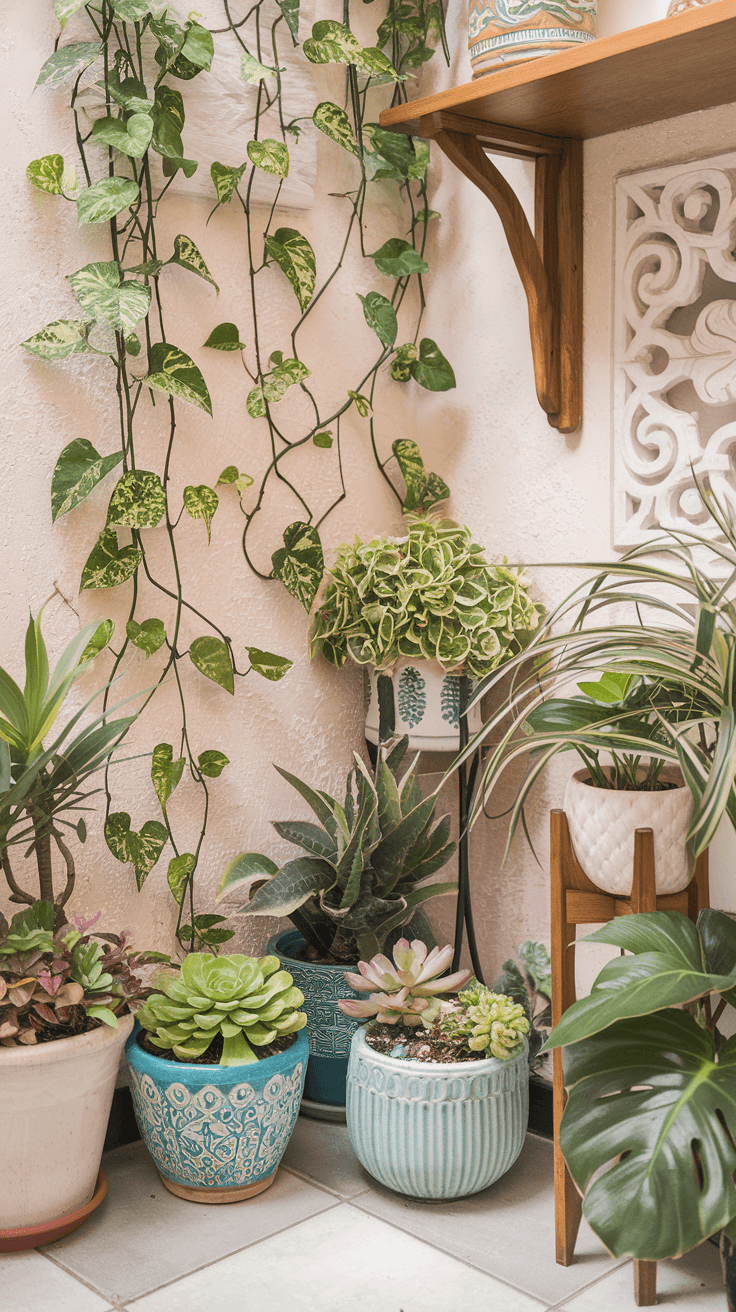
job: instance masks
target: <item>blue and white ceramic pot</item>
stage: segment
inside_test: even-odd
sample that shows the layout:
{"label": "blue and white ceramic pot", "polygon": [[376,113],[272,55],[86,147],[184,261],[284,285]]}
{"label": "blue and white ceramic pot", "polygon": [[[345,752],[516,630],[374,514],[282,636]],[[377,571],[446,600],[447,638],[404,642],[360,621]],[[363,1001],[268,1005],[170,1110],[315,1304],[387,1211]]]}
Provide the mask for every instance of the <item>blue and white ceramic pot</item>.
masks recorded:
{"label": "blue and white ceramic pot", "polygon": [[529,1074],[527,1044],[520,1055],[505,1063],[494,1058],[471,1062],[439,1064],[392,1058],[373,1050],[366,1042],[364,1025],[352,1039],[347,1090],[347,1125],[351,1144],[360,1162],[379,1182],[400,1193],[418,1199],[449,1199],[474,1194],[494,1183],[510,1169],[521,1151],[527,1131]]}
{"label": "blue and white ceramic pot", "polygon": [[578,48],[592,41],[597,36],[597,0],[470,0],[469,45],[474,78],[504,68],[572,48]]}
{"label": "blue and white ceramic pot", "polygon": [[[408,735],[410,751],[458,752],[459,744],[460,675],[447,673],[436,663],[429,661],[402,661],[397,664],[392,674],[395,714],[395,735]],[[370,682],[370,700],[367,714],[365,735],[368,741],[374,744],[379,743],[379,710],[376,672],[371,668],[369,672]],[[471,736],[483,726],[479,702],[468,713],[468,726]]]}
{"label": "blue and white ceramic pot", "polygon": [[248,1198],[270,1187],[295,1125],[301,1101],[308,1058],[307,1030],[298,1031],[295,1042],[285,1051],[246,1065],[228,1066],[181,1063],[150,1054],[137,1044],[138,1024],[126,1045],[126,1056],[131,1069],[131,1089],[138,1128],[165,1186],[173,1193],[190,1200],[205,1203],[225,1203]]}
{"label": "blue and white ceramic pot", "polygon": [[303,937],[297,930],[289,930],[272,938],[268,945],[268,952],[278,956],[284,968],[292,975],[295,986],[304,994],[303,1008],[308,1017],[309,1059],[304,1095],[305,1101],[331,1108],[344,1108],[346,1099],[346,1082],[351,1040],[359,1022],[343,1014],[337,1006],[339,999],[364,997],[351,989],[345,982],[345,970],[357,969],[357,962],[354,966],[313,963],[299,956],[307,946]]}

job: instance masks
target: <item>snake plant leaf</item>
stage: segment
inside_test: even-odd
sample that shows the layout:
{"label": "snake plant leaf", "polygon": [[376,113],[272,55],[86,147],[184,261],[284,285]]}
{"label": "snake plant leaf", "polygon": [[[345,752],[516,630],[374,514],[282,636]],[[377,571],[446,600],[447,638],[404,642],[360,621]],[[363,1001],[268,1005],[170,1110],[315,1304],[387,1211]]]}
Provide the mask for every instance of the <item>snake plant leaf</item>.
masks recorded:
{"label": "snake plant leaf", "polygon": [[95,658],[110,642],[114,634],[115,624],[111,618],[101,622],[95,630],[80,657],[80,664],[85,663]]}
{"label": "snake plant leaf", "polygon": [[78,320],[59,320],[51,323],[22,343],[23,348],[42,359],[49,361],[62,359],[72,354],[90,350],[87,339],[89,330],[92,326],[91,322]]}
{"label": "snake plant leaf", "polygon": [[245,84],[257,85],[262,81],[274,80],[276,76],[276,69],[265,65],[248,52],[244,51],[241,56],[240,78]]}
{"label": "snake plant leaf", "polygon": [[406,240],[399,238],[393,238],[388,240],[375,252],[370,256],[374,261],[379,271],[392,278],[399,278],[417,273],[422,274],[428,272],[429,266],[416,249]]}
{"label": "snake plant leaf", "polygon": [[59,83],[68,77],[83,70],[93,63],[103,51],[102,41],[69,43],[56,51],[44,62],[37,79],[36,86]]}
{"label": "snake plant leaf", "polygon": [[145,154],[152,140],[154,126],[152,117],[146,112],[138,112],[130,115],[126,120],[110,116],[96,120],[91,131],[91,141],[112,147],[132,159],[140,159]]}
{"label": "snake plant leaf", "polygon": [[241,893],[245,892],[249,893],[255,883],[262,882],[269,879],[277,873],[279,867],[269,858],[257,853],[242,853],[233,860],[227,868],[217,890],[217,900],[236,890]]}
{"label": "snake plant leaf", "polygon": [[160,619],[153,617],[139,623],[135,620],[129,620],[126,625],[126,634],[131,643],[144,652],[147,659],[161,648],[166,640],[166,632],[164,624]]}
{"label": "snake plant leaf", "polygon": [[277,0],[278,5],[291,33],[294,45],[296,45],[299,31],[300,7],[300,0]]}
{"label": "snake plant leaf", "polygon": [[88,439],[76,439],[63,449],[58,459],[52,476],[51,493],[52,523],[70,511],[88,496],[95,486],[114,468],[123,460],[123,452],[119,451],[107,456],[100,456]]}
{"label": "snake plant leaf", "polygon": [[437,392],[450,390],[456,388],[456,381],[453,369],[433,340],[428,338],[424,338],[420,341],[418,357],[410,365],[412,375],[419,384],[427,390]]}
{"label": "snake plant leaf", "polygon": [[307,239],[295,229],[287,228],[279,228],[273,236],[265,237],[265,255],[274,260],[291,283],[302,312],[306,311],[314,294],[316,278],[316,261],[313,249]]}
{"label": "snake plant leaf", "polygon": [[386,895],[391,892],[403,873],[404,862],[407,856],[432,819],[436,805],[436,798],[430,796],[421,802],[402,818],[400,822],[381,838],[372,855],[372,864],[377,876],[382,894]]}
{"label": "snake plant leaf", "polygon": [[334,869],[326,862],[316,858],[300,857],[287,863],[254,893],[244,908],[249,915],[266,916],[287,916],[327,885],[334,884]]}
{"label": "snake plant leaf", "polygon": [[333,102],[327,101],[317,105],[312,117],[314,124],[321,132],[339,145],[344,149],[357,156],[359,152],[354,132],[347,113]]}
{"label": "snake plant leaf", "polygon": [[239,330],[235,324],[227,322],[216,326],[203,345],[210,348],[225,351],[245,350],[246,344],[240,340]]}
{"label": "snake plant leaf", "polygon": [[253,165],[265,172],[283,178],[287,178],[289,170],[289,151],[285,144],[277,140],[265,138],[267,139],[250,141],[247,147],[248,157]]}
{"label": "snake plant leaf", "polygon": [[357,294],[363,306],[364,315],[367,324],[378,337],[384,347],[393,347],[397,336],[398,326],[396,313],[393,307],[386,297],[377,292],[373,291],[364,296]]}
{"label": "snake plant leaf", "polygon": [[315,526],[299,521],[287,526],[283,534],[284,546],[272,554],[273,575],[281,581],[288,592],[309,612],[321,582],[324,570],[324,559],[320,535]]}
{"label": "snake plant leaf", "polygon": [[183,853],[170,860],[167,872],[167,881],[173,897],[177,905],[181,906],[183,897],[196,864],[196,859],[194,855],[189,853]]}
{"label": "snake plant leaf", "polygon": [[272,824],[274,828],[280,837],[300,847],[309,854],[333,862],[338,853],[334,840],[324,830],[309,822],[299,821],[279,821]]}
{"label": "snake plant leaf", "polygon": [[180,782],[185,764],[185,758],[181,757],[174,761],[172,744],[160,743],[153,749],[151,771],[151,778],[164,815],[169,798]]}
{"label": "snake plant leaf", "polygon": [[61,195],[63,190],[64,160],[60,154],[51,154],[32,161],[27,167],[26,174],[30,182],[39,190],[49,194]]}
{"label": "snake plant leaf", "polygon": [[185,269],[196,274],[211,284],[219,295],[219,288],[212,276],[196,244],[187,236],[180,234],[174,240],[174,254],[167,263],[176,264]]}
{"label": "snake plant leaf", "polygon": [[561,1148],[577,1186],[586,1193],[584,1209],[589,1223],[614,1255],[630,1254],[637,1259],[654,1260],[681,1255],[733,1220],[736,1215],[736,1147],[736,1038],[723,1044],[716,1063],[713,1036],[684,1011],[668,1009],[650,1017],[625,1020],[575,1046],[566,1055],[567,1102],[560,1133]]}
{"label": "snake plant leaf", "polygon": [[211,166],[210,173],[214,185],[218,203],[229,203],[232,199],[246,169],[246,164],[236,167],[228,167],[216,161]]}
{"label": "snake plant leaf", "polygon": [[409,850],[406,857],[403,877],[409,877],[413,883],[420,883],[444,867],[455,851],[456,844],[450,840],[451,825],[450,816],[445,816],[438,822],[434,831],[427,830]]}
{"label": "snake plant leaf", "polygon": [[281,680],[292,666],[293,662],[287,658],[250,646],[246,648],[252,669],[263,677],[270,681],[276,682]]}
{"label": "snake plant leaf", "polygon": [[727,991],[736,985],[736,962],[724,975],[709,972],[698,931],[686,915],[674,912],[654,912],[616,918],[581,941],[606,943],[620,947],[634,955],[614,958],[600,971],[589,996],[578,1001],[568,1009],[545,1044],[545,1051],[588,1038],[619,1020],[645,1015],[653,1011],[686,1003],[708,993]]}
{"label": "snake plant leaf", "polygon": [[79,590],[115,587],[125,582],[136,572],[142,558],[142,552],[130,545],[119,547],[117,534],[114,528],[106,527],[100,535],[83,568]]}
{"label": "snake plant leaf", "polygon": [[320,821],[332,836],[337,812],[337,804],[325,795],[314,790],[306,783],[279,766],[275,766],[277,771],[307,802]]}
{"label": "snake plant leaf", "polygon": [[450,490],[440,476],[434,473],[427,473],[418,445],[410,439],[398,439],[393,444],[392,448],[406,485],[406,491],[402,509],[407,513],[419,510],[424,513],[450,497]]}
{"label": "snake plant leaf", "polygon": [[214,490],[205,485],[193,486],[189,485],[183,489],[183,503],[189,515],[193,518],[200,518],[205,521],[207,533],[208,546],[211,542],[211,522],[219,504],[219,497]]}
{"label": "snake plant leaf", "polygon": [[191,643],[189,652],[190,660],[203,675],[234,695],[234,673],[230,652],[226,644],[217,637],[206,635],[196,639]]}
{"label": "snake plant leaf", "polygon": [[139,832],[131,830],[131,819],[129,813],[122,812],[110,814],[105,824],[104,831],[106,843],[113,856],[122,863],[133,862],[137,886],[140,891],[146,878],[157,862],[169,837],[168,829],[158,821],[146,821]]}
{"label": "snake plant leaf", "polygon": [[159,475],[150,471],[132,470],[123,474],[115,487],[109,504],[107,520],[108,525],[125,526],[133,528],[152,528],[158,525],[166,513],[166,497]]}
{"label": "snake plant leaf", "polygon": [[149,371],[144,380],[147,386],[179,398],[204,410],[207,414],[212,415],[212,405],[210,395],[202,373],[190,357],[178,348],[168,343],[158,342],[151,347],[149,355]]}
{"label": "snake plant leaf", "polygon": [[126,178],[113,177],[103,179],[82,191],[76,200],[78,227],[108,221],[137,202],[140,197],[140,191],[137,183]]}
{"label": "snake plant leaf", "polygon": [[176,159],[183,157],[184,151],[181,133],[185,122],[185,112],[181,93],[165,84],[160,84],[156,89],[152,111],[153,127],[152,146],[155,151],[164,157]]}
{"label": "snake plant leaf", "polygon": [[211,778],[216,778],[220,776],[223,770],[230,762],[226,755],[222,752],[216,749],[209,749],[199,754],[197,762],[200,773],[206,777]]}
{"label": "snake plant leaf", "polygon": [[148,315],[151,299],[150,288],[133,279],[123,280],[119,264],[115,261],[91,263],[69,276],[70,285],[81,308],[95,318],[127,333],[133,330]]}

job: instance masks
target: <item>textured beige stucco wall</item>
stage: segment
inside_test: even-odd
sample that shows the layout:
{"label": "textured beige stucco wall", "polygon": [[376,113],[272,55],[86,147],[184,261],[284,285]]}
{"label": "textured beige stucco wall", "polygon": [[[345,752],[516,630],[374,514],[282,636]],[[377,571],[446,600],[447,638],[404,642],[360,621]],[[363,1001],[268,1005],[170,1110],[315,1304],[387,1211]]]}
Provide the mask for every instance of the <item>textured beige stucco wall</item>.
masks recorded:
{"label": "textured beige stucco wall", "polygon": [[[563,596],[577,576],[566,562],[611,557],[611,434],[610,338],[613,184],[617,172],[725,149],[736,140],[736,105],[588,143],[585,155],[585,420],[580,432],[565,437],[550,428],[536,403],[524,297],[495,213],[482,196],[435,151],[432,204],[442,215],[429,243],[429,306],[422,331],[436,339],[456,369],[457,391],[436,395],[396,384],[384,390],[385,438],[415,436],[430,468],[440,471],[454,491],[449,511],[467,523],[493,556],[557,566],[532,571],[547,604]],[[24,178],[27,161],[52,151],[72,152],[62,95],[31,91],[39,68],[52,47],[55,29],[50,0],[31,6],[12,6],[1,34],[6,132],[0,324],[3,352],[0,404],[3,428],[0,619],[0,661],[18,674],[26,616],[58,589],[45,614],[50,647],[58,652],[82,621],[109,614],[124,626],[129,591],[76,594],[81,568],[105,517],[105,489],[54,527],[50,523],[49,484],[57,454],[73,437],[88,437],[102,452],[115,449],[115,398],[104,362],[73,361],[54,366],[31,360],[16,344],[54,318],[74,313],[65,275],[107,254],[104,231],[75,232],[72,208],[32,190]],[[223,497],[208,551],[202,524],[191,522],[181,532],[183,567],[191,600],[216,617],[242,654],[247,642],[293,658],[294,670],[277,686],[251,676],[233,698],[187,670],[195,751],[218,746],[233,762],[213,785],[210,829],[199,880],[200,909],[209,909],[222,867],[239,850],[264,847],[278,860],[290,851],[270,830],[269,819],[304,814],[304,808],[270,766],[275,760],[324,787],[338,786],[362,737],[363,694],[361,673],[307,662],[304,613],[278,586],[261,583],[249,573],[238,547],[242,521],[233,502]],[[217,322],[248,323],[241,220],[221,210],[206,227],[207,204],[179,197],[160,212],[164,243],[183,231],[197,242],[222,290],[219,300],[206,284],[174,268],[165,274],[169,336],[201,365],[213,395],[215,419],[182,405],[173,484],[212,482],[228,462],[253,471],[265,447],[261,427],[244,413],[246,385],[232,356],[203,351],[200,345]],[[559,767],[537,791],[530,819],[540,865],[520,840],[502,870],[503,822],[482,822],[472,836],[472,867],[481,955],[489,975],[518,941],[548,935],[547,814],[561,799],[567,767]],[[170,947],[174,916],[165,878],[168,851],[138,895],[131,870],[113,861],[96,823],[81,856],[75,907],[87,913],[102,907],[108,925],[129,926],[140,945]],[[342,367],[349,354],[353,376],[373,345],[355,310],[354,292],[382,286],[359,261],[316,317],[303,354],[326,389],[349,386]],[[398,518],[369,458],[366,426],[356,418],[346,428],[347,498],[323,535],[332,547],[349,535],[398,530]],[[318,142],[317,206],[279,218],[307,234],[325,268],[342,226],[341,203],[326,196],[349,185],[350,163],[324,138]],[[113,779],[114,808],[130,811],[135,828],[158,812],[145,761],[120,766]],[[423,74],[423,91],[469,80],[464,4],[450,4],[451,70],[435,61]],[[167,686],[136,729],[133,746],[142,751],[176,736],[176,704]],[[267,319],[271,350],[285,347],[294,307],[290,289],[273,273]],[[183,782],[170,806],[185,851],[198,830],[196,791]],[[141,428],[142,462],[162,449],[163,410],[145,414]],[[388,198],[371,214],[369,250],[398,231]],[[274,505],[260,548],[266,561],[282,527],[296,516],[287,503]],[[156,665],[133,652],[120,692],[150,683]],[[325,496],[322,453],[310,451],[302,472],[310,491]],[[532,169],[522,163],[502,164],[528,207],[532,196]],[[342,73],[331,68],[314,70],[321,98],[341,97]],[[262,922],[235,940],[257,949],[270,926]],[[433,919],[449,935],[453,906],[446,900]],[[315,16],[341,16],[341,6],[331,0]],[[153,600],[149,614],[165,615]]]}

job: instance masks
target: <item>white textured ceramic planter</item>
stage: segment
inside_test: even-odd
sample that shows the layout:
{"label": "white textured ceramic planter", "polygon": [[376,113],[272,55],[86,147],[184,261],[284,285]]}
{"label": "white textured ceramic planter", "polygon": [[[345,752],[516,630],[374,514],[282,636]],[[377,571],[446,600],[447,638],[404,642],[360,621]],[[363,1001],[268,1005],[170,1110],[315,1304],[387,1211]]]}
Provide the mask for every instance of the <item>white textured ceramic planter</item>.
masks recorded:
{"label": "white textured ceramic planter", "polygon": [[431,1064],[413,1060],[399,1060],[374,1051],[365,1041],[365,1027],[360,1027],[352,1039],[347,1088],[347,1123],[351,1144],[362,1165],[385,1186],[410,1197],[436,1199],[463,1197],[485,1189],[509,1170],[521,1151],[527,1131],[529,1070],[527,1044],[520,1055],[505,1063],[494,1058],[465,1063]]}
{"label": "white textured ceramic planter", "polygon": [[576,857],[589,879],[604,891],[627,897],[632,891],[635,830],[639,828],[652,828],[654,835],[656,890],[658,894],[674,893],[686,888],[694,869],[694,859],[687,845],[687,833],[693,814],[693,798],[687,786],[658,792],[627,792],[597,788],[582,781],[589,776],[584,768],[574,774],[568,782],[563,804]]}
{"label": "white textured ceramic planter", "polygon": [[[399,736],[408,735],[410,750],[417,751],[457,752],[459,748],[459,705],[460,675],[447,673],[433,661],[406,661],[398,662],[392,674],[395,711],[395,733]],[[376,672],[371,667],[369,671],[370,683],[370,700],[366,720],[366,739],[376,745],[379,741],[379,710]],[[482,727],[480,704],[476,704],[469,712],[468,725],[471,736]]]}
{"label": "white textured ceramic planter", "polygon": [[0,1153],[0,1231],[62,1218],[87,1204],[94,1194],[120,1058],[134,1022],[132,1015],[121,1018],[117,1030],[105,1025],[81,1035],[32,1046],[0,1047],[0,1118],[2,1149]]}

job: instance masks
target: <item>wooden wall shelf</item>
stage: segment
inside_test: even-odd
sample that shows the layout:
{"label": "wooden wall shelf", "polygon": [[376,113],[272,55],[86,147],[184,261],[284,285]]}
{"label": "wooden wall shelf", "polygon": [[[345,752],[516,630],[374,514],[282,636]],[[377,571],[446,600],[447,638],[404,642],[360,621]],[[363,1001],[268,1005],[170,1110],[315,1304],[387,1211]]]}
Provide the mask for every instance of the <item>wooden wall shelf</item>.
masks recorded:
{"label": "wooden wall shelf", "polygon": [[[382,127],[434,139],[456,166],[479,187],[497,209],[527,295],[538,398],[552,425],[563,432],[575,430],[581,420],[582,400],[582,141],[729,102],[736,97],[733,57],[736,52],[736,0],[718,0],[713,5],[592,42],[585,46],[484,76],[471,83],[386,110],[380,115]],[[535,229],[533,234],[517,197],[487,155],[504,154],[536,161]]]}

